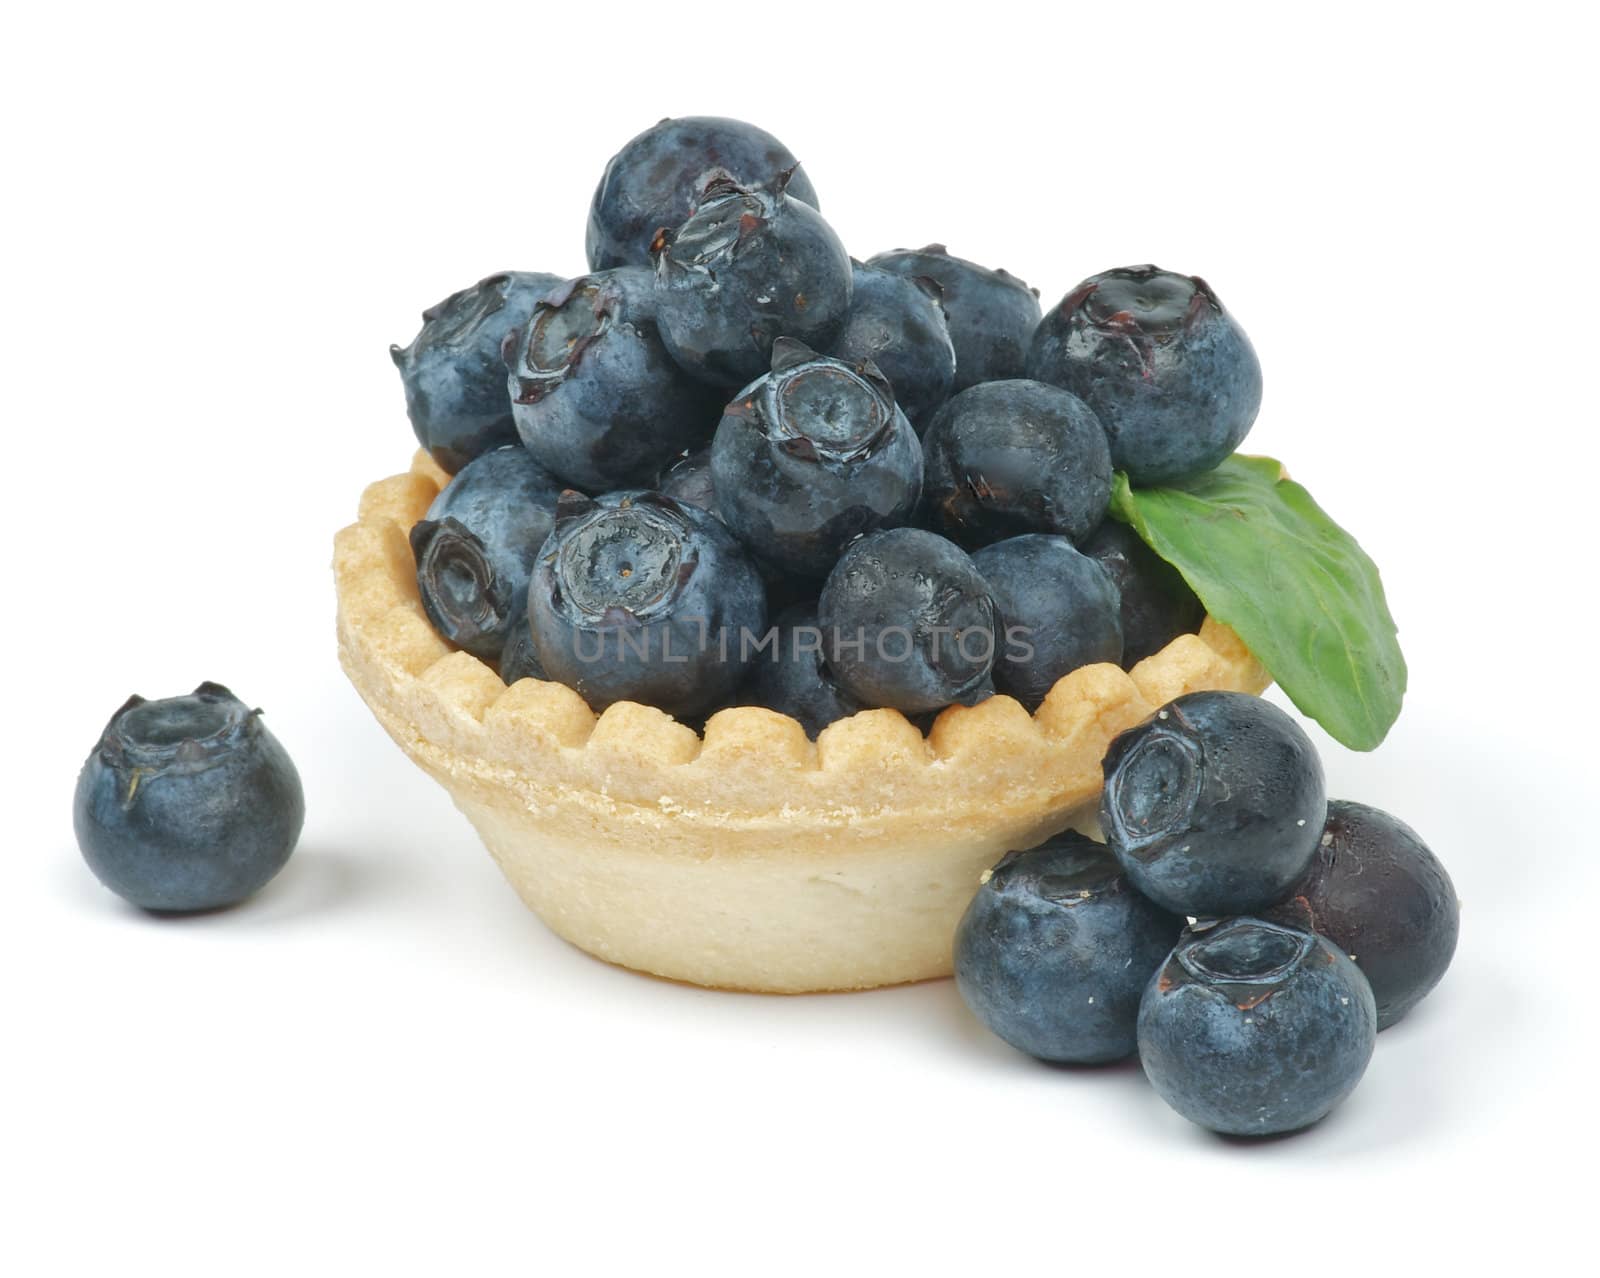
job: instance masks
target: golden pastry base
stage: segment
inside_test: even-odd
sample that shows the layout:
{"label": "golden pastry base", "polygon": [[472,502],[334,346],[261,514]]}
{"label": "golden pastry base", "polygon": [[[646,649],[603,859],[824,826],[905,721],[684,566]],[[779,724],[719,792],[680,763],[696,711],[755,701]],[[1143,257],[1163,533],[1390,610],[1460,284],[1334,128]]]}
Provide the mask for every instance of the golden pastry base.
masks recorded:
{"label": "golden pastry base", "polygon": [[1035,716],[1007,696],[943,711],[926,739],[895,710],[869,710],[832,725],[812,744],[795,720],[761,708],[729,708],[709,719],[703,737],[654,708],[623,702],[597,716],[565,686],[526,679],[507,689],[493,670],[438,638],[422,612],[407,533],[449,477],[420,453],[410,472],[371,484],[360,501],[359,519],[335,538],[339,655],[344,669],[383,727],[413,760],[447,789],[525,902],[557,934],[600,959],[708,987],[777,992],[859,989],[949,975],[953,931],[983,872],[1009,849],[1028,846],[1080,819],[1091,820],[1102,782],[1100,762],[1108,740],[1177,695],[1206,688],[1261,692],[1269,678],[1231,631],[1207,619],[1199,635],[1183,635],[1127,673],[1102,663],[1061,678]]}

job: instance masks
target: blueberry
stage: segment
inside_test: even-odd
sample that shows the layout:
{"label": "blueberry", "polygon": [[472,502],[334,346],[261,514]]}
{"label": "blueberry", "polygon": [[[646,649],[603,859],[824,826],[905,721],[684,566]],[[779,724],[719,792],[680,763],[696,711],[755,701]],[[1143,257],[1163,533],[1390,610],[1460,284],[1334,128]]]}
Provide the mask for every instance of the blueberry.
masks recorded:
{"label": "blueberry", "polygon": [[719,512],[741,541],[761,558],[790,573],[815,578],[826,576],[846,542],[865,532],[906,522],[918,504],[924,459],[917,438],[877,368],[818,356],[793,339],[780,338],[774,346],[772,372],[743,390],[725,410],[711,447],[711,469]]}
{"label": "blueberry", "polygon": [[993,671],[996,689],[1015,698],[1031,711],[1037,708],[1059,678],[1086,664],[1121,661],[1123,646],[1119,592],[1107,573],[1060,535],[1030,534],[998,542],[973,552],[972,559],[993,594],[1005,640],[998,648]]}
{"label": "blueberry", "polygon": [[1369,980],[1375,997],[1380,1031],[1398,1021],[1438,984],[1454,956],[1459,930],[1459,904],[1452,882],[1440,861],[1408,826],[1384,812],[1355,802],[1329,801],[1327,822],[1311,865],[1282,902],[1264,917],[1319,932],[1351,957]]}
{"label": "blueberry", "polygon": [[551,677],[573,688],[597,711],[623,699],[654,706],[683,719],[727,701],[741,680],[766,629],[766,601],[759,573],[721,522],[704,510],[657,493],[636,491],[612,493],[590,501],[573,492],[562,496],[555,529],[539,557],[528,605],[538,660]]}
{"label": "blueberry", "polygon": [[[630,140],[608,163],[594,195],[588,219],[587,247],[590,270],[649,264],[651,240],[662,227],[678,227],[689,217],[694,199],[716,178],[729,178],[743,185],[761,185],[798,166],[794,155],[775,138],[755,126],[731,119],[711,117],[668,118]],[[787,184],[791,196],[817,209],[819,200],[803,172],[795,171]]]}
{"label": "blueberry", "polygon": [[929,277],[906,275],[854,262],[851,311],[845,329],[831,351],[834,356],[851,363],[872,362],[891,383],[895,399],[915,428],[921,431],[954,389],[956,359],[939,285]]}
{"label": "blueberry", "polygon": [[1327,941],[1310,933],[1251,918],[1236,918],[1203,930],[1189,930],[1146,988],[1138,1018],[1138,1049],[1145,1072],[1161,1097],[1184,1117],[1217,1133],[1260,1136],[1297,1130],[1321,1119],[1356,1087],[1372,1055],[1377,1031],[1373,992],[1359,968]]}
{"label": "blueberry", "polygon": [[517,440],[500,349],[508,334],[525,322],[538,298],[561,283],[560,276],[506,271],[483,280],[471,288],[456,293],[423,313],[423,327],[408,347],[390,346],[392,357],[402,377],[410,419],[419,442],[445,471],[454,474],[480,454]]}
{"label": "blueberry", "polygon": [[527,609],[525,607],[513,621],[499,659],[498,670],[502,681],[509,686],[522,679],[548,680],[549,676],[540,663],[534,643]]}
{"label": "blueberry", "polygon": [[1143,265],[1109,271],[1084,281],[1043,318],[1033,338],[1027,361],[1027,376],[1063,387],[1081,397],[1097,413],[1110,439],[1113,461],[1135,484],[1159,485],[1212,469],[1239,447],[1256,418],[1262,391],[1261,369],[1247,336],[1204,281]]}
{"label": "blueberry", "polygon": [[1184,923],[1137,894],[1102,845],[1070,830],[1031,850],[1009,853],[989,872],[962,918],[955,937],[954,963],[957,988],[969,1008],[991,1031],[1018,1049],[1049,1062],[1100,1064],[1121,1059],[1135,1052],[1137,1016],[1144,987],[1172,950]]}
{"label": "blueberry", "polygon": [[711,450],[709,446],[698,450],[683,452],[659,475],[654,486],[655,490],[676,500],[697,506],[722,519],[722,515],[716,500],[710,465]]}
{"label": "blueberry", "polygon": [[1100,524],[1109,505],[1112,477],[1110,454],[1102,428],[1092,412],[1075,396],[1037,381],[1011,380],[984,383],[957,394],[936,415],[923,438],[926,459],[925,504],[927,515],[943,533],[969,548],[1026,532],[1058,533],[1080,543]]}
{"label": "blueberry", "polygon": [[683,372],[668,354],[653,319],[654,299],[650,273],[640,268],[626,268],[570,280],[536,304],[523,336],[507,346],[512,410],[521,441],[535,460],[569,484],[590,492],[647,484],[675,454],[708,440],[721,406],[721,396]]}
{"label": "blueberry", "polygon": [[971,704],[985,696],[998,643],[994,604],[987,585],[969,557],[952,542],[921,529],[900,528],[872,532],[849,545],[824,583],[818,607],[829,664],[842,687],[868,707],[891,707],[911,715],[936,710],[955,702]]}
{"label": "blueberry", "polygon": [[1167,704],[1154,717],[1114,738],[1103,761],[1105,785],[1100,814],[1108,845],[1138,889],[1171,911],[1191,916],[1219,916],[1248,913],[1276,904],[1309,865],[1323,829],[1327,808],[1321,763],[1309,738],[1290,716],[1262,699],[1238,692],[1191,693]]}
{"label": "blueberry", "polygon": [[1177,635],[1199,631],[1206,609],[1175,567],[1159,557],[1127,526],[1108,518],[1083,545],[1083,551],[1106,570],[1120,590],[1123,639],[1123,663],[1128,669],[1163,648]]}
{"label": "blueberry", "polygon": [[439,635],[488,663],[498,662],[514,621],[526,608],[528,585],[539,549],[551,530],[562,485],[520,447],[510,446],[486,453],[467,465],[442,491],[410,533],[421,603]]}
{"label": "blueberry", "polygon": [[840,687],[824,659],[824,637],[818,621],[815,602],[794,604],[779,614],[773,629],[773,644],[755,658],[746,691],[750,702],[795,718],[813,740],[828,724],[866,708]]}
{"label": "blueberry", "polygon": [[[710,447],[684,454],[658,477],[655,490],[681,501],[698,506],[727,523],[716,497],[711,475],[711,452]],[[816,582],[795,576],[745,547],[761,575],[766,587],[769,613],[801,602],[815,601]]]}
{"label": "blueberry", "polygon": [[787,335],[818,349],[826,349],[838,338],[848,317],[852,292],[851,262],[837,236],[814,208],[786,193],[787,173],[765,185],[746,188],[724,180],[711,183],[688,220],[674,230],[663,230],[653,243],[658,321],[666,346],[685,371],[728,390],[749,384],[768,370],[776,338]]}
{"label": "blueberry", "polygon": [[956,356],[955,391],[959,392],[982,382],[1023,377],[1028,347],[1041,314],[1037,291],[1003,270],[992,270],[949,254],[944,245],[932,244],[920,250],[896,250],[871,257],[866,264],[906,276],[931,278],[939,285]]}
{"label": "blueberry", "polygon": [[83,857],[103,884],[133,904],[152,911],[193,912],[235,904],[262,888],[287,863],[304,822],[304,798],[298,774],[286,751],[251,709],[220,684],[203,683],[187,696],[151,701],[135,695],[115,713],[79,775],[74,802],[74,828]]}

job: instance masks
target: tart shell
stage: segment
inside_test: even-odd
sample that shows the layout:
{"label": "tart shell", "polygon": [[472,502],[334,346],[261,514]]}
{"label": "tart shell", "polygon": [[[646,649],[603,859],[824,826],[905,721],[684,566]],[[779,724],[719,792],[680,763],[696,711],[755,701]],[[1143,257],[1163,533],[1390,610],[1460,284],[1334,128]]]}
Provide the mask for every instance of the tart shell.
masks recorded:
{"label": "tart shell", "polygon": [[703,736],[652,707],[620,702],[597,716],[570,688],[527,678],[507,688],[493,669],[437,637],[422,611],[407,533],[449,478],[420,452],[409,473],[375,482],[362,495],[358,520],[336,536],[337,631],[341,665],[384,729],[419,766],[447,788],[524,902],[557,934],[594,956],[632,968],[706,986],[776,993],[858,989],[950,975],[952,933],[983,872],[1008,850],[1033,845],[1070,824],[1090,824],[1101,786],[1100,760],[1110,739],[1177,695],[1203,689],[1263,691],[1269,677],[1231,631],[1210,619],[1127,672],[1103,663],[1063,676],[1033,716],[1006,695],[942,712],[926,738],[896,710],[869,710],[827,727],[814,744],[789,717],[756,707],[724,709],[707,722]]}

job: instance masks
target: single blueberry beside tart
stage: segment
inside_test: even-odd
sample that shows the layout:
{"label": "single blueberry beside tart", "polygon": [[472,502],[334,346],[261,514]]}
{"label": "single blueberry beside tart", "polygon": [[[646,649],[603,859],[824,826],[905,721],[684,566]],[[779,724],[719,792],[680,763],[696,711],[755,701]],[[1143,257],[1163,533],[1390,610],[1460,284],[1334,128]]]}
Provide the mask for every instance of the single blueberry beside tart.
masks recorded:
{"label": "single blueberry beside tart", "polygon": [[1176,568],[1159,557],[1126,525],[1108,518],[1082,546],[1083,552],[1104,568],[1120,591],[1124,667],[1130,668],[1165,647],[1177,635],[1197,632],[1206,615],[1204,605]]}
{"label": "single blueberry beside tart", "polygon": [[1013,380],[984,383],[957,394],[936,414],[923,440],[926,460],[925,513],[940,531],[968,548],[1030,532],[1061,534],[1077,544],[1088,537],[1104,518],[1111,496],[1112,466],[1105,434],[1095,416],[1079,398],[1038,381]]}
{"label": "single blueberry beside tart", "polygon": [[539,463],[573,487],[592,492],[646,484],[680,451],[705,443],[715,425],[722,397],[680,369],[664,347],[654,320],[651,276],[643,268],[625,268],[569,280],[536,304],[524,332],[506,348],[512,410],[521,442]]}
{"label": "single blueberry beside tart", "polygon": [[962,999],[990,1030],[1019,1050],[1049,1062],[1102,1065],[1134,1053],[1140,1000],[1147,982],[1168,956],[1184,925],[1182,919],[1159,908],[1135,891],[1104,847],[1070,830],[1031,850],[1008,853],[985,877],[957,929],[954,950],[955,978]]}
{"label": "single blueberry beside tart", "polygon": [[593,197],[587,223],[587,250],[590,270],[600,271],[620,266],[650,265],[650,244],[660,228],[680,226],[691,214],[694,201],[713,179],[730,179],[744,186],[759,186],[790,172],[787,188],[791,197],[819,208],[817,196],[793,154],[777,138],[753,125],[734,119],[714,117],[666,118],[633,138],[608,161]]}
{"label": "single blueberry beside tart", "polygon": [[745,386],[769,370],[774,341],[786,335],[817,349],[828,349],[842,331],[849,314],[852,292],[852,264],[838,237],[813,207],[787,194],[790,173],[760,186],[745,187],[727,180],[714,181],[702,194],[691,217],[675,229],[663,229],[653,243],[658,324],[668,350],[685,370],[708,383],[729,389]]}
{"label": "single blueberry beside tart", "polygon": [[866,707],[841,687],[825,660],[825,644],[815,602],[801,602],[786,608],[776,617],[771,644],[755,657],[746,691],[750,702],[795,718],[813,740],[823,728]]}
{"label": "single blueberry beside tart", "polygon": [[954,390],[956,357],[938,283],[928,276],[912,276],[854,262],[851,312],[844,330],[831,352],[835,357],[853,363],[872,362],[893,387],[894,398],[919,433]]}
{"label": "single blueberry beside tart", "polygon": [[524,324],[538,299],[561,282],[559,275],[504,271],[456,293],[423,313],[423,327],[407,347],[391,346],[391,356],[402,377],[408,411],[417,439],[443,470],[453,474],[482,453],[517,441],[500,349],[509,333]]}
{"label": "single blueberry beside tart", "polygon": [[498,663],[515,620],[526,611],[528,586],[537,554],[551,530],[562,485],[521,448],[514,445],[485,453],[462,469],[441,492],[409,534],[416,562],[418,589],[426,615],[441,636],[490,664]]}
{"label": "single blueberry beside tart", "polygon": [[865,265],[910,277],[926,277],[938,283],[956,358],[954,389],[956,393],[983,382],[1023,377],[1029,345],[1042,313],[1037,292],[1004,270],[993,270],[952,255],[942,244],[931,244],[919,250],[894,250],[871,257]]}
{"label": "single blueberry beside tart", "polygon": [[1122,661],[1123,645],[1119,590],[1099,564],[1078,551],[1065,536],[1028,533],[975,550],[971,558],[992,592],[1003,631],[1012,641],[999,647],[993,670],[996,689],[1014,697],[1031,711],[1037,708],[1059,678],[1087,664]]}
{"label": "single blueberry beside tart", "polygon": [[1451,878],[1439,860],[1410,827],[1381,810],[1358,803],[1334,800],[1328,803],[1327,821],[1310,866],[1280,904],[1263,917],[1316,931],[1349,955],[1369,979],[1376,1001],[1379,1030],[1397,1022],[1437,985],[1453,959],[1459,932],[1459,904]]}
{"label": "single blueberry beside tart", "polygon": [[1102,764],[1106,782],[1099,814],[1109,847],[1138,889],[1172,912],[1200,917],[1251,913],[1276,904],[1308,867],[1322,833],[1327,811],[1323,771],[1312,742],[1291,716],[1260,698],[1234,692],[1206,691],[1180,697],[1111,742]]}
{"label": "single blueberry beside tart", "polygon": [[728,701],[746,673],[767,622],[765,591],[757,569],[721,522],[701,508],[649,491],[630,491],[589,499],[573,492],[562,496],[555,528],[539,556],[528,604],[537,659],[550,676],[576,691],[597,711],[623,699],[653,706],[684,719]]}
{"label": "single blueberry beside tart", "polygon": [[1186,932],[1169,959],[1152,978],[1142,999],[1137,1028],[1140,1062],[1157,1093],[1182,1116],[1211,1131],[1237,1136],[1262,1136],[1298,1130],[1322,1118],[1355,1088],[1370,1061],[1376,1039],[1376,1012],[1371,988],[1359,969],[1330,942],[1314,934],[1252,918],[1239,918]]}
{"label": "single blueberry beside tart", "polygon": [[83,857],[103,884],[133,904],[152,911],[193,912],[237,904],[263,886],[285,865],[298,839],[306,813],[300,779],[286,751],[262,723],[260,715],[219,684],[203,683],[189,695],[152,701],[135,695],[116,712],[80,773],[74,801],[74,827]]}
{"label": "single blueberry beside tart", "polygon": [[740,540],[763,560],[787,572],[810,578],[825,577],[850,539],[866,532],[907,522],[921,492],[923,457],[917,438],[877,368],[818,356],[802,343],[782,337],[774,344],[772,372],[745,389],[726,407],[711,446],[711,470],[718,511]]}
{"label": "single blueberry beside tart", "polygon": [[1097,414],[1109,437],[1113,462],[1137,485],[1163,485],[1214,468],[1237,449],[1255,421],[1262,394],[1261,368],[1248,338],[1205,281],[1147,265],[1112,270],[1083,281],[1043,318],[1031,342],[1026,375],[1064,388],[1081,397]]}
{"label": "single blueberry beside tart", "polygon": [[1000,641],[995,606],[989,588],[969,556],[950,541],[922,529],[902,528],[872,532],[850,544],[826,579],[817,608],[825,638],[827,660],[843,688],[867,706],[893,708],[912,715],[938,710],[953,703],[972,704],[989,694],[991,671]]}

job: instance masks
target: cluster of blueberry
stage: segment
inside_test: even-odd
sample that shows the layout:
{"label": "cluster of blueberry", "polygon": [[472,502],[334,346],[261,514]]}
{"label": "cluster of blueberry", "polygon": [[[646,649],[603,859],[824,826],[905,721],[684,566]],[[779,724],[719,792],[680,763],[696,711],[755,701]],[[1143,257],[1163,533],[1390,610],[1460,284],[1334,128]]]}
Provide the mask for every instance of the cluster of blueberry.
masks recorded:
{"label": "cluster of blueberry", "polygon": [[954,950],[958,987],[971,1009],[1000,1037],[1037,1058],[1091,1065],[1138,1055],[1155,1089],[1178,1113],[1211,1130],[1239,1136],[1296,1131],[1322,1118],[1357,1085],[1372,1055],[1376,1034],[1402,1017],[1439,982],[1455,951],[1460,908],[1444,866],[1407,826],[1375,808],[1325,798],[1323,773],[1312,743],[1292,719],[1266,701],[1236,693],[1202,692],[1180,698],[1114,741],[1103,763],[1106,782],[1100,813],[1106,846],[1069,832],[1029,851],[1010,853],[989,873],[959,927]]}
{"label": "cluster of blueberry", "polygon": [[732,119],[668,119],[629,142],[605,168],[587,226],[590,273],[567,282],[530,272],[495,275],[431,308],[414,342],[393,349],[417,437],[453,478],[412,534],[422,603],[439,634],[515,679],[531,675],[566,682],[597,708],[630,699],[694,720],[729,704],[758,703],[794,716],[812,733],[861,707],[891,707],[916,716],[1004,691],[1034,709],[1060,676],[1091,662],[1134,664],[1201,622],[1204,609],[1179,575],[1122,526],[1105,521],[1115,469],[1137,484],[1166,483],[1217,466],[1247,434],[1260,404],[1261,372],[1246,336],[1203,281],[1147,267],[1108,271],[1077,286],[1047,316],[1022,281],[949,255],[940,245],[853,261],[818,209],[818,199],[790,152],[768,133]]}

